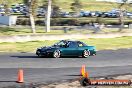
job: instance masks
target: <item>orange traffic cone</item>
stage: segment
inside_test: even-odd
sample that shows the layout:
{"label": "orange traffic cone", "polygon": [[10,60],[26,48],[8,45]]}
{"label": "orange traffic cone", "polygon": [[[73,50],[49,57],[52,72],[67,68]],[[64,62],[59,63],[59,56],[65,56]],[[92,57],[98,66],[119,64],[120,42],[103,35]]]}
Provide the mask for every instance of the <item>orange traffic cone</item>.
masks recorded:
{"label": "orange traffic cone", "polygon": [[80,75],[83,76],[84,76],[86,72],[85,67],[87,66],[83,65],[82,66],[80,70]]}
{"label": "orange traffic cone", "polygon": [[89,77],[88,71],[87,73],[86,71],[84,77],[87,78]]}
{"label": "orange traffic cone", "polygon": [[19,69],[18,74],[18,81],[16,82],[21,83],[23,83],[24,82],[24,78],[23,74],[24,76],[23,69]]}

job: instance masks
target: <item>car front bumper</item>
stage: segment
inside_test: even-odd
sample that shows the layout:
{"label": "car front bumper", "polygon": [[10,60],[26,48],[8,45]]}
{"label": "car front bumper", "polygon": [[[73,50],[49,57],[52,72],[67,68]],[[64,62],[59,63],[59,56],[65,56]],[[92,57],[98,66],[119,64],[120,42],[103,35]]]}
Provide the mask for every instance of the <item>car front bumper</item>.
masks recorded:
{"label": "car front bumper", "polygon": [[36,53],[36,55],[45,56],[52,56],[53,54],[54,53],[50,52],[42,51],[44,52],[40,51],[37,50]]}

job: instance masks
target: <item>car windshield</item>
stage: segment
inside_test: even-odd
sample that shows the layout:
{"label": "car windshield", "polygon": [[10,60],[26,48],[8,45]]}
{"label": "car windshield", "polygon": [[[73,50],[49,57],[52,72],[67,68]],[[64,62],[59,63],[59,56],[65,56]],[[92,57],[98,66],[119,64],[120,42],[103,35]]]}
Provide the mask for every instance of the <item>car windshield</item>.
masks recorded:
{"label": "car windshield", "polygon": [[66,41],[61,41],[56,43],[52,46],[62,46],[66,45]]}

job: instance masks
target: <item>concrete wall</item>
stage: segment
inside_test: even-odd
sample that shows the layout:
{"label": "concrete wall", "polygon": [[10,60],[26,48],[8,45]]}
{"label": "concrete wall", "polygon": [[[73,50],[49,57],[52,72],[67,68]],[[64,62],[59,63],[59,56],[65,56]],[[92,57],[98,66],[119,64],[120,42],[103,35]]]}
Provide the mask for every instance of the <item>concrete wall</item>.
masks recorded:
{"label": "concrete wall", "polygon": [[0,24],[5,25],[12,26],[10,25],[15,25],[16,24],[17,16],[0,16]]}

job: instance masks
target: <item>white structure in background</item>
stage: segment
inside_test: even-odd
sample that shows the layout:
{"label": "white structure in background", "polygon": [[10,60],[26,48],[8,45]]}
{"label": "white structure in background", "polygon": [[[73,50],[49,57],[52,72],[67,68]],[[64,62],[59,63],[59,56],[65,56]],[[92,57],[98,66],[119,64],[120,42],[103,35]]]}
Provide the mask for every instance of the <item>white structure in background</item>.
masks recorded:
{"label": "white structure in background", "polygon": [[12,25],[16,25],[17,17],[18,16],[0,16],[0,25],[6,25],[11,26]]}
{"label": "white structure in background", "polygon": [[[113,2],[122,3],[124,1],[122,0],[97,0],[95,1],[100,1]],[[128,0],[127,3],[132,3],[132,0]]]}

